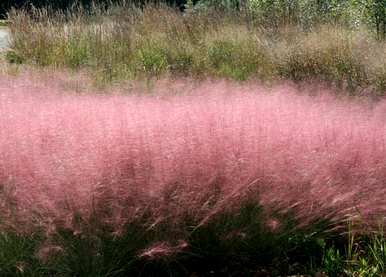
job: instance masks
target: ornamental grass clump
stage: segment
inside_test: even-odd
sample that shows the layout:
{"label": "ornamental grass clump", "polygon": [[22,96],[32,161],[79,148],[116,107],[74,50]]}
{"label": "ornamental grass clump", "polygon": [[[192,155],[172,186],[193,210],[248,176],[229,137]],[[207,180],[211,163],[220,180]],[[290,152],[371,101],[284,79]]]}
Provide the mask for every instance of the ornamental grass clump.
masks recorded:
{"label": "ornamental grass clump", "polygon": [[[127,96],[119,94],[77,95],[66,93],[59,87],[35,83],[27,78],[13,78],[2,76],[0,91],[0,235],[11,234],[28,240],[18,248],[29,252],[27,263],[65,264],[62,270],[70,274],[101,274],[108,264],[127,270],[158,260],[169,267],[179,258],[199,262],[199,257],[206,257],[217,266],[235,258],[234,267],[259,264],[270,264],[278,257],[289,255],[288,248],[296,259],[307,259],[296,251],[317,234],[338,234],[345,230],[347,221],[360,217],[371,228],[385,212],[385,117],[385,103],[358,99],[339,99],[325,91],[313,96],[302,95],[293,87],[286,85],[269,89],[254,84],[238,85],[227,82],[207,82],[192,87],[189,92],[168,94],[166,87],[156,87],[154,91],[165,91],[152,96],[135,93]],[[238,254],[247,257],[240,263]],[[15,247],[5,247],[3,251],[11,251]],[[302,241],[299,234],[308,234]]]}
{"label": "ornamental grass clump", "polygon": [[[1,94],[1,153],[2,213],[8,215],[4,225],[16,224],[15,220],[47,227],[54,223],[74,230],[78,227],[75,218],[88,221],[97,214],[97,220],[107,223],[116,231],[144,211],[148,211],[155,221],[172,220],[176,224],[186,216],[203,223],[222,210],[237,207],[245,199],[255,195],[255,201],[267,208],[295,209],[300,222],[306,223],[318,218],[331,217],[336,224],[356,213],[375,215],[383,211],[382,193],[384,177],[384,136],[383,101],[374,105],[351,103],[329,97],[298,96],[292,87],[278,87],[269,92],[258,86],[243,87],[229,86],[225,83],[208,83],[199,86],[187,95],[155,97],[135,96],[70,96],[42,87],[30,88],[19,80],[13,82],[3,79]],[[380,193],[369,194],[374,190]]]}

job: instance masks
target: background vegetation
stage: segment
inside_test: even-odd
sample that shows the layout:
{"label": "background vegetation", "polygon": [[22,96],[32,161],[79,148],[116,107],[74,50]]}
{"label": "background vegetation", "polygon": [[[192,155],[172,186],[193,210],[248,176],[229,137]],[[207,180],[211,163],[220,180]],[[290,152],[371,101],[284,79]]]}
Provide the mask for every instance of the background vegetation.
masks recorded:
{"label": "background vegetation", "polygon": [[[265,23],[272,27],[280,24],[297,23],[306,26],[311,24],[320,23],[343,22],[350,25],[358,25],[364,23],[372,26],[380,36],[385,36],[386,28],[386,0],[199,0],[175,0],[155,1],[131,0],[129,3],[142,6],[151,3],[164,3],[182,10],[188,7],[195,7],[195,9],[204,9],[212,7],[230,10],[243,10],[252,13]],[[5,17],[11,8],[24,8],[30,11],[33,7],[40,8],[46,7],[52,10],[58,10],[65,11],[79,5],[91,10],[94,5],[107,7],[113,5],[120,5],[129,1],[121,0],[59,0],[55,1],[41,0],[5,0],[0,3],[0,15]]]}
{"label": "background vegetation", "polygon": [[[20,8],[31,9],[32,7],[39,8],[48,8],[52,10],[59,10],[64,11],[73,7],[77,5],[81,5],[86,8],[90,8],[94,5],[108,6],[114,3],[122,2],[122,0],[57,0],[53,1],[49,0],[2,0],[0,4],[0,19],[6,17],[8,11],[14,8]],[[179,7],[183,7],[186,2],[185,0],[166,0],[162,3],[166,3],[172,6]],[[139,0],[130,0],[130,3],[139,5],[143,5],[146,3],[156,2],[157,1]]]}
{"label": "background vegetation", "polygon": [[305,81],[316,80],[329,83],[354,93],[372,92],[378,95],[384,93],[386,76],[386,42],[381,39],[383,31],[372,29],[357,18],[340,10],[333,9],[329,12],[321,13],[313,8],[314,13],[303,13],[273,4],[270,8],[261,2],[249,3],[255,8],[239,10],[207,6],[202,4],[188,5],[184,13],[164,5],[150,5],[139,7],[125,2],[107,7],[97,6],[87,9],[80,6],[75,7],[68,13],[50,11],[46,9],[14,10],[9,12],[10,28],[12,35],[10,50],[7,54],[8,61],[15,63],[26,63],[34,65],[76,70],[84,70],[92,74],[97,85],[122,80],[168,76],[188,76],[196,78],[229,78],[237,80],[256,79],[265,82],[282,80]]}

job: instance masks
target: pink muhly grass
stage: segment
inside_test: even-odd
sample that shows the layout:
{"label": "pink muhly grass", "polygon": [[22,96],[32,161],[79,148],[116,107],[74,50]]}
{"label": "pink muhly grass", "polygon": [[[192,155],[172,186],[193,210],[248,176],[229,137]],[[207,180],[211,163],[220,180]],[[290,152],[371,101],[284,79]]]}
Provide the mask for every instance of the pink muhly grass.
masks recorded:
{"label": "pink muhly grass", "polygon": [[[20,230],[43,226],[48,233],[58,228],[68,228],[76,232],[82,232],[78,218],[91,227],[95,219],[111,227],[114,232],[150,210],[151,216],[148,229],[166,220],[176,225],[187,216],[195,219],[198,224],[204,224],[217,214],[240,206],[245,199],[253,198],[267,210],[293,211],[301,224],[306,225],[315,220],[327,218],[338,225],[357,213],[368,220],[386,213],[386,176],[385,123],[386,105],[384,101],[375,104],[341,100],[327,94],[312,97],[298,94],[294,88],[283,86],[268,90],[258,85],[238,86],[227,83],[204,83],[194,88],[187,94],[157,97],[153,96],[64,95],[57,87],[51,88],[24,80],[1,77],[0,82],[0,211],[3,226],[13,226]],[[280,224],[275,221],[274,229]]]}
{"label": "pink muhly grass", "polygon": [[48,262],[60,254],[64,252],[64,250],[61,246],[46,244],[41,245],[41,246],[36,254],[36,255],[41,261]]}
{"label": "pink muhly grass", "polygon": [[157,260],[162,259],[169,258],[179,253],[187,250],[189,246],[188,245],[185,241],[179,241],[177,245],[175,246],[169,244],[171,243],[167,242],[158,242],[148,248],[144,249],[138,256],[141,258],[144,258],[148,260]]}

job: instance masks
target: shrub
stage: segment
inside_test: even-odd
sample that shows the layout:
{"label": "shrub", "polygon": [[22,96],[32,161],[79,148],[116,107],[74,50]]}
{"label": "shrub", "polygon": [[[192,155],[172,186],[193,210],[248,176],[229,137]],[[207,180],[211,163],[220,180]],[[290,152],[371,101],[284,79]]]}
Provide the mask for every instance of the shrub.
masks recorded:
{"label": "shrub", "polygon": [[146,44],[139,49],[137,54],[139,61],[140,66],[142,71],[147,74],[151,76],[158,76],[163,73],[167,71],[169,66],[168,61],[167,53],[165,53],[165,49],[158,46],[150,45],[151,44]]}
{"label": "shrub", "polygon": [[12,51],[7,51],[5,57],[8,62],[12,64],[22,64],[24,61],[23,57],[16,52],[11,50]]}
{"label": "shrub", "polygon": [[357,52],[358,47],[355,43],[350,33],[321,30],[317,36],[313,33],[301,38],[290,46],[280,70],[282,76],[294,80],[319,79],[334,83],[340,86],[344,83],[347,83],[348,89],[352,90],[361,86],[366,87],[368,84],[368,78],[365,65],[361,59]]}

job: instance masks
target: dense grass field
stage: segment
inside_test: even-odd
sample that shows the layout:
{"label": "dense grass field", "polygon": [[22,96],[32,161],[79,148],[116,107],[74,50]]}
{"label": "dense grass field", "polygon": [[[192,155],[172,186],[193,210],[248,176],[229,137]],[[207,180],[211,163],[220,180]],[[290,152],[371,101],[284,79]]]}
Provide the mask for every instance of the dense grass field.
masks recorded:
{"label": "dense grass field", "polygon": [[18,77],[1,76],[0,99],[0,166],[1,200],[0,271],[4,276],[209,276],[257,276],[277,276],[285,274],[327,272],[333,277],[344,270],[354,272],[372,270],[375,276],[384,270],[385,257],[382,224],[385,211],[385,102],[362,99],[338,98],[325,90],[312,88],[313,95],[307,95],[308,87],[301,91],[290,85],[268,88],[251,83],[244,84],[222,81],[195,83],[185,81],[159,82],[154,85],[151,94],[144,96],[143,91],[134,89],[130,95],[120,93],[100,94],[73,94],[61,84],[52,85],[52,77],[37,79],[25,74]]}
{"label": "dense grass field", "polygon": [[184,13],[163,5],[148,5],[137,7],[123,3],[106,7],[94,5],[88,9],[76,6],[66,12],[47,9],[10,10],[6,23],[11,35],[9,49],[0,53],[0,276],[238,276],[268,276],[379,277],[386,273],[386,241],[384,236],[386,175],[386,41],[365,24],[349,24],[353,19],[305,22],[295,15],[259,17],[244,10],[187,8]]}
{"label": "dense grass field", "polygon": [[68,14],[41,9],[32,11],[14,10],[9,13],[9,27],[12,35],[11,50],[7,56],[9,61],[15,63],[25,63],[39,66],[88,71],[93,77],[96,85],[110,84],[118,81],[149,78],[189,76],[195,78],[224,78],[242,81],[250,79],[270,83],[283,80],[304,81],[320,81],[328,83],[353,94],[383,94],[386,87],[386,44],[364,26],[355,28],[341,24],[330,25],[320,24],[308,27],[283,23],[277,26],[264,25],[248,13],[213,10],[205,12],[187,12],[183,14],[175,9],[161,5],[149,5],[142,9],[130,6],[113,6],[107,10],[96,7],[92,10],[74,9]]}

